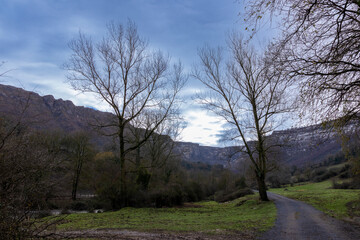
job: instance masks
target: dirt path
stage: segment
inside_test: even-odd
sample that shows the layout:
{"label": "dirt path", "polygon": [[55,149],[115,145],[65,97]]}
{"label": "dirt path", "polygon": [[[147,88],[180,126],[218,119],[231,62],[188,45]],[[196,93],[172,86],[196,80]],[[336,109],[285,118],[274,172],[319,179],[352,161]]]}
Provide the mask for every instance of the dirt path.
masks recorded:
{"label": "dirt path", "polygon": [[82,239],[115,240],[157,240],[161,239],[182,240],[243,240],[255,240],[255,235],[251,233],[225,234],[220,234],[210,235],[202,233],[195,232],[191,233],[180,233],[152,232],[154,233],[146,232],[141,232],[125,230],[113,229],[104,229],[100,230],[75,231],[58,233],[58,235],[53,237],[57,239],[76,239],[80,238]]}
{"label": "dirt path", "polygon": [[289,239],[294,240],[298,239],[304,240],[308,239],[315,240],[329,240],[336,239],[341,240],[360,239],[360,229],[350,224],[330,217],[310,206],[302,202],[294,200],[272,193],[268,193],[269,198],[275,201],[277,209],[277,219],[274,227],[259,238],[262,240],[274,240]]}

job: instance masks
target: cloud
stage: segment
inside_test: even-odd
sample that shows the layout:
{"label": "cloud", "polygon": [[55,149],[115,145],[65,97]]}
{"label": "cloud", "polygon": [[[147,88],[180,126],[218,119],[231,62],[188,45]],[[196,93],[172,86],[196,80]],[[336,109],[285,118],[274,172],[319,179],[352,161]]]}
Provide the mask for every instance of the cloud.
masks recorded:
{"label": "cloud", "polygon": [[[90,0],[64,0],[60,1],[50,0],[46,1],[38,0],[29,1],[25,0],[3,0],[0,10],[0,61],[6,61],[5,68],[14,70],[9,73],[5,83],[37,92],[41,95],[52,94],[56,98],[73,101],[75,105],[90,106],[103,111],[109,111],[109,107],[94,95],[76,93],[66,82],[65,71],[61,69],[62,64],[67,61],[71,53],[67,45],[70,40],[77,36],[79,30],[88,35],[96,42],[106,34],[106,24],[112,20],[116,23],[126,23],[128,18],[134,20],[138,26],[139,34],[149,40],[149,47],[153,49],[159,49],[171,56],[172,61],[181,60],[186,72],[190,73],[192,64],[197,61],[197,48],[207,42],[214,45],[223,45],[225,41],[224,33],[230,28],[237,25],[237,5],[233,1],[203,0],[178,0],[174,1],[162,0],[142,0],[124,1],[110,0],[106,1]],[[180,94],[184,99],[185,103],[182,109],[188,126],[183,133],[183,141],[195,141],[204,145],[217,145],[218,135],[223,123],[215,116],[203,110],[192,100],[197,91],[203,91],[203,86],[194,79],[189,79],[187,86]]]}
{"label": "cloud", "polygon": [[110,111],[110,108],[105,104],[94,94],[85,94],[74,91],[66,82],[65,71],[61,69],[55,64],[45,62],[25,61],[14,61],[5,63],[6,69],[14,69],[6,75],[10,76],[2,79],[2,83],[26,89],[26,90],[35,92],[42,96],[45,95],[52,95],[57,99],[61,98],[64,100],[71,100],[75,105],[82,106],[91,106],[103,111]]}
{"label": "cloud", "polygon": [[191,85],[186,86],[180,93],[180,96],[187,99],[191,99],[197,95],[195,94],[198,94],[204,91],[203,90],[201,87],[197,86],[193,86],[192,82]]}
{"label": "cloud", "polygon": [[187,122],[188,120],[188,125],[186,129],[184,129],[181,135],[181,141],[194,141],[203,145],[214,146],[218,146],[222,144],[218,143],[219,137],[217,136],[222,130],[221,126],[224,121],[220,118],[211,114],[207,113],[207,111],[199,109],[189,109],[184,112],[184,117]]}

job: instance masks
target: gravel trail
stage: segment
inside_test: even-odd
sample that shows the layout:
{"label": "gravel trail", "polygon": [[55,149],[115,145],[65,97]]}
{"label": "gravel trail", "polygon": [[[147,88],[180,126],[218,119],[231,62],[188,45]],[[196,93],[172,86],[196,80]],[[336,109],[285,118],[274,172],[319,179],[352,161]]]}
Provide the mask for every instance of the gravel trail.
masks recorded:
{"label": "gravel trail", "polygon": [[280,240],[284,239],[301,240],[345,240],[360,239],[360,231],[359,227],[333,218],[326,215],[322,212],[307,204],[275,194],[268,192],[269,198],[275,202],[277,209],[277,219],[274,227],[262,235],[259,239],[262,240]]}

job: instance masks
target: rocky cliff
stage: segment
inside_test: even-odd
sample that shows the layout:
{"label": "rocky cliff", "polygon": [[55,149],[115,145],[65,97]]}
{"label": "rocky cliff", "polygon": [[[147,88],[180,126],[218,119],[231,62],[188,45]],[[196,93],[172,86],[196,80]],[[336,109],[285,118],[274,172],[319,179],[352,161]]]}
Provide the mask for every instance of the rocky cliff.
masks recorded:
{"label": "rocky cliff", "polygon": [[[319,163],[327,159],[330,155],[338,153],[341,149],[341,139],[337,134],[329,132],[319,125],[304,127],[279,131],[275,131],[269,137],[280,146],[276,148],[276,156],[277,160],[290,166],[294,165],[298,167],[304,167]],[[202,146],[195,143],[178,142],[176,150],[181,153],[184,159],[190,161],[197,161],[215,164],[221,164],[225,166],[229,164],[235,165],[234,163],[243,161],[247,159],[247,155],[238,151],[239,147],[226,147],[222,148]]]}
{"label": "rocky cliff", "polygon": [[233,153],[235,149],[234,147],[226,147],[222,148],[218,147],[202,146],[196,143],[186,142],[176,142],[175,149],[178,153],[181,153],[183,159],[187,161],[198,162],[203,162],[211,164],[220,164],[225,166],[230,162],[234,161]]}
{"label": "rocky cliff", "polygon": [[[26,91],[22,89],[4,85],[0,85],[0,117],[4,116],[8,118],[17,118],[21,117],[27,121],[34,128],[42,130],[61,130],[66,132],[87,131],[92,135],[95,142],[100,145],[104,145],[112,140],[96,133],[93,129],[92,125],[97,121],[103,122],[112,117],[112,114],[99,111],[89,108],[76,106],[70,101],[59,99],[54,99],[52,95],[41,96],[33,92]],[[339,138],[334,134],[328,134],[319,126],[308,126],[310,127],[297,128],[281,131],[274,131],[271,137],[277,141],[281,142],[281,156],[282,160],[289,165],[303,166],[315,164],[325,159],[328,155],[336,153],[341,150]],[[195,162],[203,162],[211,164],[221,164],[225,166],[231,162],[242,161],[246,159],[246,154],[236,153],[236,147],[227,147],[223,148],[203,146],[195,143],[183,142],[176,142],[175,151],[182,156],[183,160]]]}
{"label": "rocky cliff", "polygon": [[106,141],[104,137],[96,134],[91,126],[97,121],[103,122],[112,117],[112,114],[99,111],[93,109],[80,106],[75,106],[71,101],[59,99],[55,99],[52,95],[41,96],[36,93],[27,91],[12,86],[2,85],[0,83],[0,117],[17,120],[21,118],[23,122],[25,122],[32,128],[40,130],[63,131],[68,133],[80,131],[85,131],[95,138],[97,136],[95,143],[104,144]]}

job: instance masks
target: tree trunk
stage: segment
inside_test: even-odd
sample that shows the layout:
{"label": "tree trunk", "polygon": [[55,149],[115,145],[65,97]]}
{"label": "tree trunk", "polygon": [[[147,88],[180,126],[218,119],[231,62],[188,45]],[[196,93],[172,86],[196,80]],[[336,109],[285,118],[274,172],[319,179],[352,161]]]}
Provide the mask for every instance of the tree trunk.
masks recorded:
{"label": "tree trunk", "polygon": [[265,178],[264,174],[260,174],[256,173],[256,177],[258,185],[258,188],[261,202],[262,201],[269,201],[266,190]]}
{"label": "tree trunk", "polygon": [[125,151],[124,132],[124,127],[122,126],[120,126],[120,131],[118,136],[119,138],[119,150],[120,170],[120,197],[121,201],[120,206],[122,207],[126,206],[127,202],[126,183],[126,176],[125,157]]}
{"label": "tree trunk", "polygon": [[126,181],[126,175],[125,162],[125,158],[121,159],[121,163],[120,164],[121,168],[120,187],[120,193],[121,203],[121,207],[125,207],[127,204],[127,198]]}
{"label": "tree trunk", "polygon": [[79,180],[82,168],[83,161],[82,156],[82,154],[81,153],[79,157],[78,155],[76,170],[75,168],[73,180],[72,193],[72,200],[74,200],[75,201],[77,197],[77,190],[79,182]]}
{"label": "tree trunk", "polygon": [[74,200],[75,202],[77,195],[77,190],[79,179],[79,175],[77,170],[76,172],[73,180],[72,193],[72,200]]}
{"label": "tree trunk", "polygon": [[139,146],[136,150],[136,168],[138,172],[140,168],[141,158],[141,147]]}

